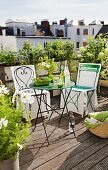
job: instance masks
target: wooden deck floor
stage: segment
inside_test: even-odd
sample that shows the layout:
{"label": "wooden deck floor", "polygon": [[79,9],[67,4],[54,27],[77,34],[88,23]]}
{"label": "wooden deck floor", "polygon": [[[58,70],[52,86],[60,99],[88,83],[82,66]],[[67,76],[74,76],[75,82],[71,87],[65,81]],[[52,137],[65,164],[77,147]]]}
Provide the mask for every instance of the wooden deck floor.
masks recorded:
{"label": "wooden deck floor", "polygon": [[[53,118],[48,124],[47,128],[47,132],[49,136],[50,145],[48,147],[47,144],[43,127],[41,123],[39,123],[37,127],[30,137],[26,144],[27,145],[27,149],[20,154],[20,170],[74,170],[108,170],[108,139],[102,139],[93,135],[88,131],[86,129],[82,123],[82,120],[80,116],[81,115],[75,114],[76,120],[75,132],[77,136],[77,140],[73,134],[69,134],[67,131],[68,127],[68,122],[67,117],[65,114],[64,116],[61,123],[60,127],[58,127],[58,123],[59,117]],[[104,98],[104,100],[101,95],[100,97],[100,101],[99,110],[101,110],[102,104],[102,102],[106,104],[103,106],[108,105],[108,98]]]}

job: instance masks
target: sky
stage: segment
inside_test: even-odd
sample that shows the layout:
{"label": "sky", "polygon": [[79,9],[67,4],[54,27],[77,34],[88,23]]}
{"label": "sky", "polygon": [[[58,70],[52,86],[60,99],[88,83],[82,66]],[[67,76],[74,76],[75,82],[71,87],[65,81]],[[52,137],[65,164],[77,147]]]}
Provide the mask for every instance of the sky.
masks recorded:
{"label": "sky", "polygon": [[0,0],[0,25],[3,26],[4,26],[7,19],[11,19],[16,20],[16,19],[21,20],[25,20],[31,22],[36,22],[40,23],[40,21],[44,19],[48,19],[50,23],[50,25],[53,21],[57,21],[59,24],[59,20],[62,19],[67,18],[69,23],[70,20],[73,20],[75,24],[78,19],[84,19],[86,24],[87,24],[93,21],[94,20],[104,20],[107,25],[108,23],[108,0]]}

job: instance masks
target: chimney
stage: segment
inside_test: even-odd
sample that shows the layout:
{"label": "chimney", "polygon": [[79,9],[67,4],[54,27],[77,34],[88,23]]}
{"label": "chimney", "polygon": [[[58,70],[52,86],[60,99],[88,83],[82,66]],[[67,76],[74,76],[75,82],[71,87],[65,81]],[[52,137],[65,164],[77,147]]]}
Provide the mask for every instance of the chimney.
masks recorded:
{"label": "chimney", "polygon": [[104,21],[100,21],[101,24],[104,25]]}
{"label": "chimney", "polygon": [[78,20],[78,25],[80,26],[84,26],[85,24],[84,23],[84,19],[82,20]]}

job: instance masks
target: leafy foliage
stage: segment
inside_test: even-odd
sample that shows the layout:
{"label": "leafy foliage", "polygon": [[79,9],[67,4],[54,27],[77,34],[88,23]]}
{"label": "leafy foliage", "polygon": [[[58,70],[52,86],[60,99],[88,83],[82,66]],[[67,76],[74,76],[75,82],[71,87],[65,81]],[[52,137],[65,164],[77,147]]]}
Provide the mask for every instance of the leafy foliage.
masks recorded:
{"label": "leafy foliage", "polygon": [[11,51],[9,51],[1,50],[0,53],[0,62],[8,65],[12,65],[16,63],[16,53]]}
{"label": "leafy foliage", "polygon": [[18,60],[19,60],[21,64],[35,64],[39,62],[41,58],[45,57],[45,55],[46,55],[44,50],[42,46],[40,45],[39,44],[36,48],[36,46],[32,47],[31,46],[29,42],[27,41],[26,41],[23,46],[23,48],[19,50],[18,56]]}
{"label": "leafy foliage", "polygon": [[101,38],[101,36],[98,36],[97,39],[91,38],[88,39],[88,44],[84,47],[80,47],[79,51],[77,53],[77,58],[80,62],[91,63],[91,62],[94,63],[100,63],[101,61],[98,57],[99,53],[104,51],[106,43],[106,39],[105,38]]}
{"label": "leafy foliage", "polygon": [[99,60],[101,61],[102,67],[100,75],[100,78],[103,79],[108,80],[108,48],[107,45],[103,52],[100,52],[98,56]]}
{"label": "leafy foliage", "polygon": [[55,61],[61,61],[68,60],[72,58],[73,58],[73,50],[74,46],[72,41],[64,41],[61,39],[58,41],[59,40],[47,42],[46,47],[45,45],[45,50],[47,54],[49,57],[50,58],[54,58]]}
{"label": "leafy foliage", "polygon": [[45,58],[44,56],[43,60],[42,58],[39,64],[38,65],[39,68],[47,71],[48,72],[48,76],[52,79],[53,79],[53,72],[56,71],[57,67],[57,65],[54,61],[54,59],[51,59],[46,56]]}
{"label": "leafy foliage", "polygon": [[50,82],[51,84],[51,79],[48,77],[38,77],[34,79],[33,80],[33,84],[38,86],[42,85],[40,86],[45,85],[49,85]]}
{"label": "leafy foliage", "polygon": [[[1,124],[0,131],[0,160],[5,160],[9,159],[14,158],[14,157],[19,150],[20,149],[19,147],[26,138],[28,136],[29,132],[28,128],[30,124],[28,123],[24,124],[21,120],[23,115],[23,110],[21,106],[17,109],[12,105],[11,98],[9,95],[10,94],[2,94],[2,92],[1,90],[0,97],[0,126]],[[4,124],[5,126],[2,125],[2,120],[3,118],[6,123],[7,121],[7,125],[5,124]]]}
{"label": "leafy foliage", "polygon": [[61,38],[58,42],[57,40],[53,42],[51,41],[47,43],[45,48],[42,47],[42,45],[34,46],[33,47],[31,46],[29,41],[26,41],[23,46],[17,53],[10,51],[5,51],[1,50],[0,55],[0,62],[7,63],[8,65],[12,65],[16,63],[25,64],[36,64],[40,62],[40,60],[48,56],[50,59],[54,58],[55,61],[62,61],[70,59],[72,59],[73,55],[73,47],[74,49],[73,42],[71,41],[62,41]]}
{"label": "leafy foliage", "polygon": [[89,38],[88,44],[84,47],[80,47],[79,51],[77,53],[77,59],[80,61],[78,62],[93,63],[101,63],[102,65],[101,74],[100,72],[100,77],[101,79],[105,79],[108,80],[108,45],[105,36],[99,35],[96,39],[92,38]]}

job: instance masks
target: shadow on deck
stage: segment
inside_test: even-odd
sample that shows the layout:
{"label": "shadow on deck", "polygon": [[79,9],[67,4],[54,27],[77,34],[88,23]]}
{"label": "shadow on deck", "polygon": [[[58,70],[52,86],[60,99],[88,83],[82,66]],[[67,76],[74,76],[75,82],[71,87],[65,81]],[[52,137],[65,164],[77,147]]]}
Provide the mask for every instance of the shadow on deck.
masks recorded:
{"label": "shadow on deck", "polygon": [[[87,170],[108,170],[108,139],[103,139],[95,136],[88,131],[86,129],[82,122],[81,116],[77,114],[75,114],[76,121],[75,132],[77,136],[77,140],[73,134],[69,134],[67,130],[68,126],[67,115],[64,115],[59,128],[58,125],[59,118],[58,116],[54,118],[48,123],[47,127],[47,131],[49,138],[50,144],[48,147],[46,140],[43,127],[41,122],[38,124],[36,129],[35,130],[31,135],[26,143],[27,149],[20,154],[20,169],[23,170],[34,170],[32,169],[39,170]],[[107,110],[108,108],[108,99],[107,94],[102,91],[98,97],[99,103],[98,111],[99,110]]]}

